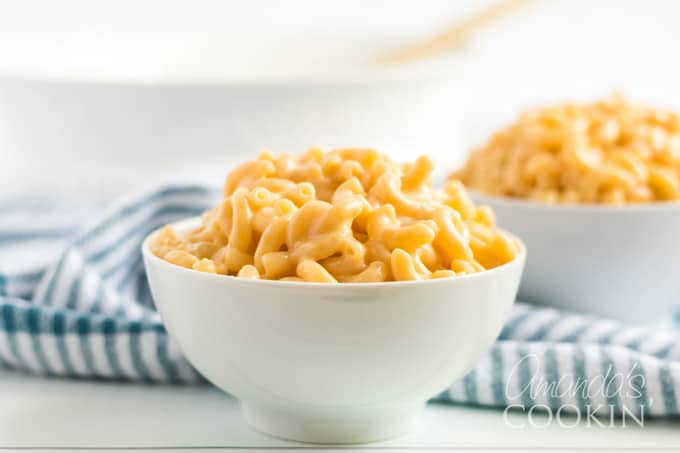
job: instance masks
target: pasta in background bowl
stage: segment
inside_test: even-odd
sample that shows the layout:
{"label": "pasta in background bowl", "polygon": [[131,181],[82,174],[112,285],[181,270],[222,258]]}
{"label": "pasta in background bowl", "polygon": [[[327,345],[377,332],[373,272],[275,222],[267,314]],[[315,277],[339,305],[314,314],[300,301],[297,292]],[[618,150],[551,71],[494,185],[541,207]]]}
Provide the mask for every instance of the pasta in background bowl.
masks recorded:
{"label": "pasta in background bowl", "polygon": [[618,95],[611,99],[587,104],[569,104],[531,109],[523,113],[515,123],[495,133],[485,146],[474,150],[463,168],[452,175],[470,187],[488,194],[535,200],[548,203],[587,204],[614,204],[643,203],[680,200],[680,116],[673,112],[631,104]]}
{"label": "pasta in background bowl", "polygon": [[473,199],[492,207],[501,223],[526,241],[530,254],[518,296],[523,300],[612,317],[633,323],[654,321],[669,313],[680,301],[680,118],[676,113],[630,104],[618,96],[609,100],[583,105],[570,104],[534,109],[524,113],[518,121],[495,134],[486,146],[474,151],[465,167],[452,175],[453,181],[459,178],[469,185]]}
{"label": "pasta in background bowl", "polygon": [[226,180],[224,202],[201,218],[189,219],[151,234],[141,247],[153,297],[168,330],[191,363],[211,382],[240,400],[243,417],[256,429],[281,437],[309,442],[352,443],[378,440],[402,434],[416,425],[424,404],[469,370],[497,337],[516,294],[526,254],[521,240],[496,228],[491,210],[474,206],[457,183],[448,188],[449,193],[433,189],[429,181],[430,161],[424,157],[409,165],[396,164],[373,150],[348,150],[326,153],[314,149],[303,156],[277,158],[268,153],[235,169]]}

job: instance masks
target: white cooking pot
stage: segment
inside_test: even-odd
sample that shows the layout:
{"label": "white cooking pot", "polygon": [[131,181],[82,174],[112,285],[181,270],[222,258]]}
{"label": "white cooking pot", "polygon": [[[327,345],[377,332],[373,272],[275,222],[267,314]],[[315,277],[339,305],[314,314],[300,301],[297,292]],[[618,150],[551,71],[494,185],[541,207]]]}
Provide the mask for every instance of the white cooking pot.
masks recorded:
{"label": "white cooking pot", "polygon": [[[89,43],[90,52],[81,52],[81,59],[64,66],[21,62],[15,69],[0,65],[0,193],[94,194],[110,196],[146,181],[181,170],[196,179],[219,181],[228,170],[229,165],[263,150],[300,152],[313,145],[328,147],[348,146],[379,147],[398,159],[408,159],[425,152],[436,158],[440,174],[453,167],[463,154],[460,144],[457,63],[449,57],[414,66],[384,69],[369,65],[370,44],[360,52],[335,44],[307,46],[298,41],[292,43],[293,51],[278,43],[275,53],[267,53],[271,46],[260,44],[240,63],[232,53],[228,68],[200,64],[202,52],[186,48],[183,57],[194,55],[182,65],[170,66],[149,48],[133,59],[131,46],[121,50],[110,43]],[[104,60],[108,51],[113,62],[105,66],[87,63]],[[149,62],[142,66],[146,54]]]}

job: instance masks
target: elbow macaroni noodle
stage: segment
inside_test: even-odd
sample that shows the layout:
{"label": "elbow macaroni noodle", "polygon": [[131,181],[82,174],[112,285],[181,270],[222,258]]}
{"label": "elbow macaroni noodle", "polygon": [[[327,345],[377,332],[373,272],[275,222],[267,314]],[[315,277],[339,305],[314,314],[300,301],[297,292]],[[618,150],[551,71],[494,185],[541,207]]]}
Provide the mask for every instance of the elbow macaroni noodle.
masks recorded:
{"label": "elbow macaroni noodle", "polygon": [[204,272],[238,276],[242,278],[334,283],[341,282],[372,282],[437,278],[475,273],[498,266],[514,259],[520,251],[517,243],[495,227],[495,218],[490,208],[473,205],[460,181],[450,181],[442,190],[434,189],[431,182],[432,160],[423,156],[408,164],[397,164],[375,150],[345,149],[326,152],[314,148],[298,158],[285,154],[277,156],[265,151],[257,159],[241,164],[227,176],[224,186],[224,198],[221,204],[203,214],[201,225],[184,235],[178,235],[170,225],[163,228],[151,243],[153,253],[171,263]]}
{"label": "elbow macaroni noodle", "polygon": [[485,146],[473,152],[464,168],[452,175],[471,187],[490,194],[533,199],[550,203],[598,203],[619,204],[676,200],[680,199],[680,116],[674,113],[630,104],[618,95],[610,99],[586,105],[565,104],[560,106],[539,108],[523,113],[517,122],[497,132]]}

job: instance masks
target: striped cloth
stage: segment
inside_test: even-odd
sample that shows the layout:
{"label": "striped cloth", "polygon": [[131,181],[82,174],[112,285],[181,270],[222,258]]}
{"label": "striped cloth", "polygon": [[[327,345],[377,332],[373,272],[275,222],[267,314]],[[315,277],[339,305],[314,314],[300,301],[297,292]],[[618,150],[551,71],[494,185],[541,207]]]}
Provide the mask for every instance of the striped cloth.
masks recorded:
{"label": "striped cloth", "polygon": [[[142,239],[153,230],[169,222],[196,215],[216,203],[220,195],[219,189],[195,185],[165,186],[122,201],[104,212],[92,206],[51,206],[44,203],[0,202],[0,366],[44,374],[78,377],[122,379],[158,383],[205,383],[182,356],[180,350],[168,337],[151,298],[139,249]],[[516,303],[499,338],[473,370],[434,400],[502,407],[513,405],[546,407],[555,410],[621,414],[680,415],[680,335],[673,330],[625,326],[619,322]]]}

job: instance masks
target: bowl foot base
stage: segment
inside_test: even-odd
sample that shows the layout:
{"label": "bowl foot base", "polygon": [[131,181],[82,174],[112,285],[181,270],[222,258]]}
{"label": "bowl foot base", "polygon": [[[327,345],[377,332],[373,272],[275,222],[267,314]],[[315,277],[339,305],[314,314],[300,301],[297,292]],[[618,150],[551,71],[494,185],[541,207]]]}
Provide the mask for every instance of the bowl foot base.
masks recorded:
{"label": "bowl foot base", "polygon": [[417,425],[424,407],[424,403],[378,408],[359,408],[350,411],[345,409],[329,411],[311,410],[292,410],[247,402],[241,402],[241,413],[247,423],[257,430],[276,437],[297,441],[317,443],[359,443],[383,440],[405,434]]}

